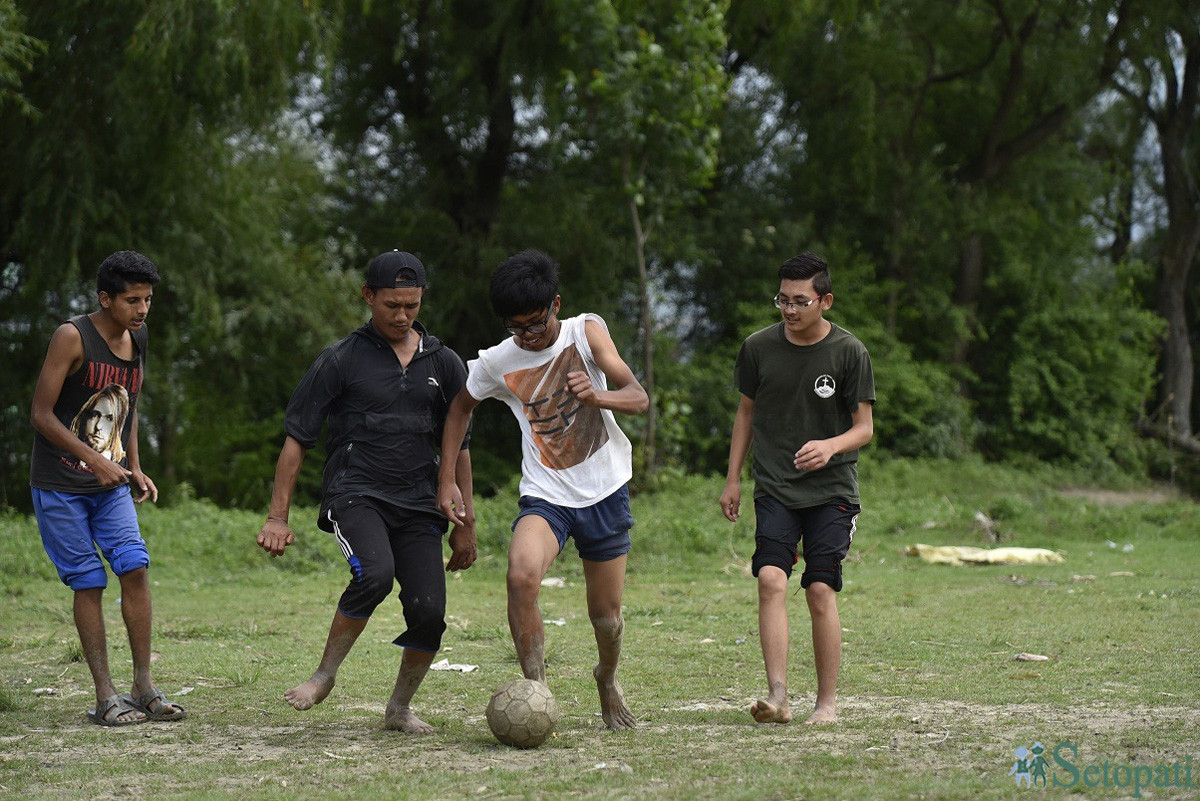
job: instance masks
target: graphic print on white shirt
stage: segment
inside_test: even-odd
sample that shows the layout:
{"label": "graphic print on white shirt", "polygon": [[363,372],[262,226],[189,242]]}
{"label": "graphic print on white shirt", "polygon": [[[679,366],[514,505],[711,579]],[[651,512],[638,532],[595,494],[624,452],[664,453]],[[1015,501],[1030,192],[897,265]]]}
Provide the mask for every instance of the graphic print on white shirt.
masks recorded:
{"label": "graphic print on white shirt", "polygon": [[522,474],[519,490],[522,496],[534,496],[558,505],[580,508],[600,501],[625,484],[632,476],[632,447],[610,411],[583,404],[567,390],[567,373],[578,371],[586,372],[597,391],[607,389],[606,376],[596,363],[587,339],[586,324],[591,322],[608,330],[601,317],[587,313],[562,320],[558,338],[544,351],[528,351],[519,347],[511,337],[493,347],[480,351],[478,358],[468,363],[467,391],[475,399],[498,398],[509,407],[521,428]]}
{"label": "graphic print on white shirt", "polygon": [[567,390],[567,373],[585,371],[584,360],[573,342],[561,351],[552,361],[540,366],[511,372],[504,375],[504,383],[521,402],[543,465],[551,469],[566,469],[580,464],[608,442],[609,436],[599,409],[584,404]]}

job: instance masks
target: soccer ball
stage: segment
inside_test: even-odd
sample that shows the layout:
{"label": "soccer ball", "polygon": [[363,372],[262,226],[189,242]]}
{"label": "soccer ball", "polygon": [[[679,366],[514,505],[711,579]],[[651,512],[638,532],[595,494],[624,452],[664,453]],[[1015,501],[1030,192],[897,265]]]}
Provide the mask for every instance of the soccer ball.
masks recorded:
{"label": "soccer ball", "polygon": [[544,742],[553,730],[558,718],[557,704],[548,686],[541,682],[522,678],[504,683],[492,695],[486,711],[487,722],[492,732],[501,743],[518,748],[535,748]]}

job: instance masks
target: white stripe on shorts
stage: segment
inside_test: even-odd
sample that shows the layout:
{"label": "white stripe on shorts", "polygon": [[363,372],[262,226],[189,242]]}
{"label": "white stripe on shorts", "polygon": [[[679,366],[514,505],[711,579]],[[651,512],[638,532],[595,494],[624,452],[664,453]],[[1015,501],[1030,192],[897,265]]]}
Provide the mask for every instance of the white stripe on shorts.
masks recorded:
{"label": "white stripe on shorts", "polygon": [[326,517],[333,527],[333,532],[345,559],[349,561],[354,554],[348,542],[341,533],[339,525],[332,515],[332,510],[327,510]]}

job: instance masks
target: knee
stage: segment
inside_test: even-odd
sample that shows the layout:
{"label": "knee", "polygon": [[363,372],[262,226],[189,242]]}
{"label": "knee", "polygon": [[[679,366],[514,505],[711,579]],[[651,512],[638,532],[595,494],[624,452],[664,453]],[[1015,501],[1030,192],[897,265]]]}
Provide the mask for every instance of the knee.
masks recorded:
{"label": "knee", "polygon": [[785,595],[787,591],[788,579],[787,573],[778,567],[766,566],[759,570],[758,579],[758,589],[760,600],[773,600]]}
{"label": "knee", "polygon": [[805,588],[806,600],[811,613],[815,615],[827,613],[836,607],[836,592],[830,585],[820,581],[815,581]]}
{"label": "knee", "polygon": [[74,590],[74,598],[77,603],[99,605],[102,599],[103,593],[106,587],[88,587]]}
{"label": "knee", "polygon": [[431,653],[435,653],[440,649],[442,637],[447,627],[443,618],[436,618],[409,625],[406,631],[394,640],[394,644],[407,648]]}
{"label": "knee", "polygon": [[592,617],[591,622],[597,637],[609,640],[618,640],[622,637],[624,625],[623,617],[619,615],[609,616]]}
{"label": "knee", "polygon": [[822,586],[831,593],[841,592],[843,584],[841,561],[827,560],[816,560],[807,564],[801,578],[801,586],[808,590],[813,587]]}
{"label": "knee", "polygon": [[506,575],[506,587],[510,597],[531,598],[537,598],[540,588],[541,575],[535,570],[519,566],[510,565]]}
{"label": "knee", "polygon": [[764,571],[778,570],[782,575],[784,582],[790,576],[793,568],[797,561],[797,551],[782,542],[760,536],[756,541],[756,548],[751,562],[752,574],[757,577]]}
{"label": "knee", "polygon": [[70,571],[58,568],[60,578],[64,584],[77,593],[87,592],[93,590],[102,591],[107,587],[108,579],[106,572],[102,566],[80,571]]}
{"label": "knee", "polygon": [[407,599],[404,610],[407,631],[394,642],[399,645],[425,651],[435,652],[440,648],[441,638],[447,627],[445,621],[445,600],[429,596],[419,597]]}
{"label": "knee", "polygon": [[405,599],[404,614],[410,625],[426,626],[432,622],[438,625],[444,631],[445,606],[445,596],[439,597],[431,595],[419,595]]}
{"label": "knee", "polygon": [[118,576],[123,593],[127,593],[148,588],[148,573],[146,567],[139,567]]}
{"label": "knee", "polygon": [[349,589],[359,599],[356,605],[358,613],[371,611],[388,597],[394,585],[394,572],[389,566],[381,565],[361,566],[355,573]]}

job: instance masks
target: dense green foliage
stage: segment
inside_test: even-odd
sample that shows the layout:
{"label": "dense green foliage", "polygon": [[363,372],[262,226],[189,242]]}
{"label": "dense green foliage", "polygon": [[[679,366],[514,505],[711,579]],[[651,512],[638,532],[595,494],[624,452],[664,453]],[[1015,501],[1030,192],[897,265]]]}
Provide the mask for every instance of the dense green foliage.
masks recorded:
{"label": "dense green foliage", "polygon": [[[639,442],[639,480],[654,485],[653,470],[722,472],[733,407],[732,360],[742,336],[772,321],[776,266],[800,249],[821,251],[834,267],[834,318],[871,349],[879,388],[876,448],[884,455],[1035,459],[1194,478],[1196,334],[1200,216],[1196,122],[1200,61],[1200,20],[1173,2],[1094,4],[1065,0],[819,2],[499,0],[109,3],[102,12],[72,0],[0,0],[0,344],[10,377],[0,388],[0,505],[27,506],[28,403],[49,335],[66,316],[92,308],[91,274],[107,252],[133,247],[156,259],[164,274],[151,317],[151,363],[142,411],[143,464],[165,490],[261,510],[267,499],[285,402],[309,361],[365,316],[356,286],[372,253],[395,245],[418,253],[432,273],[422,320],[467,359],[503,334],[488,308],[486,279],[494,263],[519,248],[541,246],[562,262],[564,311],[604,314],[626,359],[654,393],[654,416],[621,421]],[[477,416],[474,451],[481,490],[505,486],[516,467],[515,427],[490,403]],[[300,500],[313,501],[319,458],[305,464]],[[1170,448],[1137,432],[1177,435]]]}

